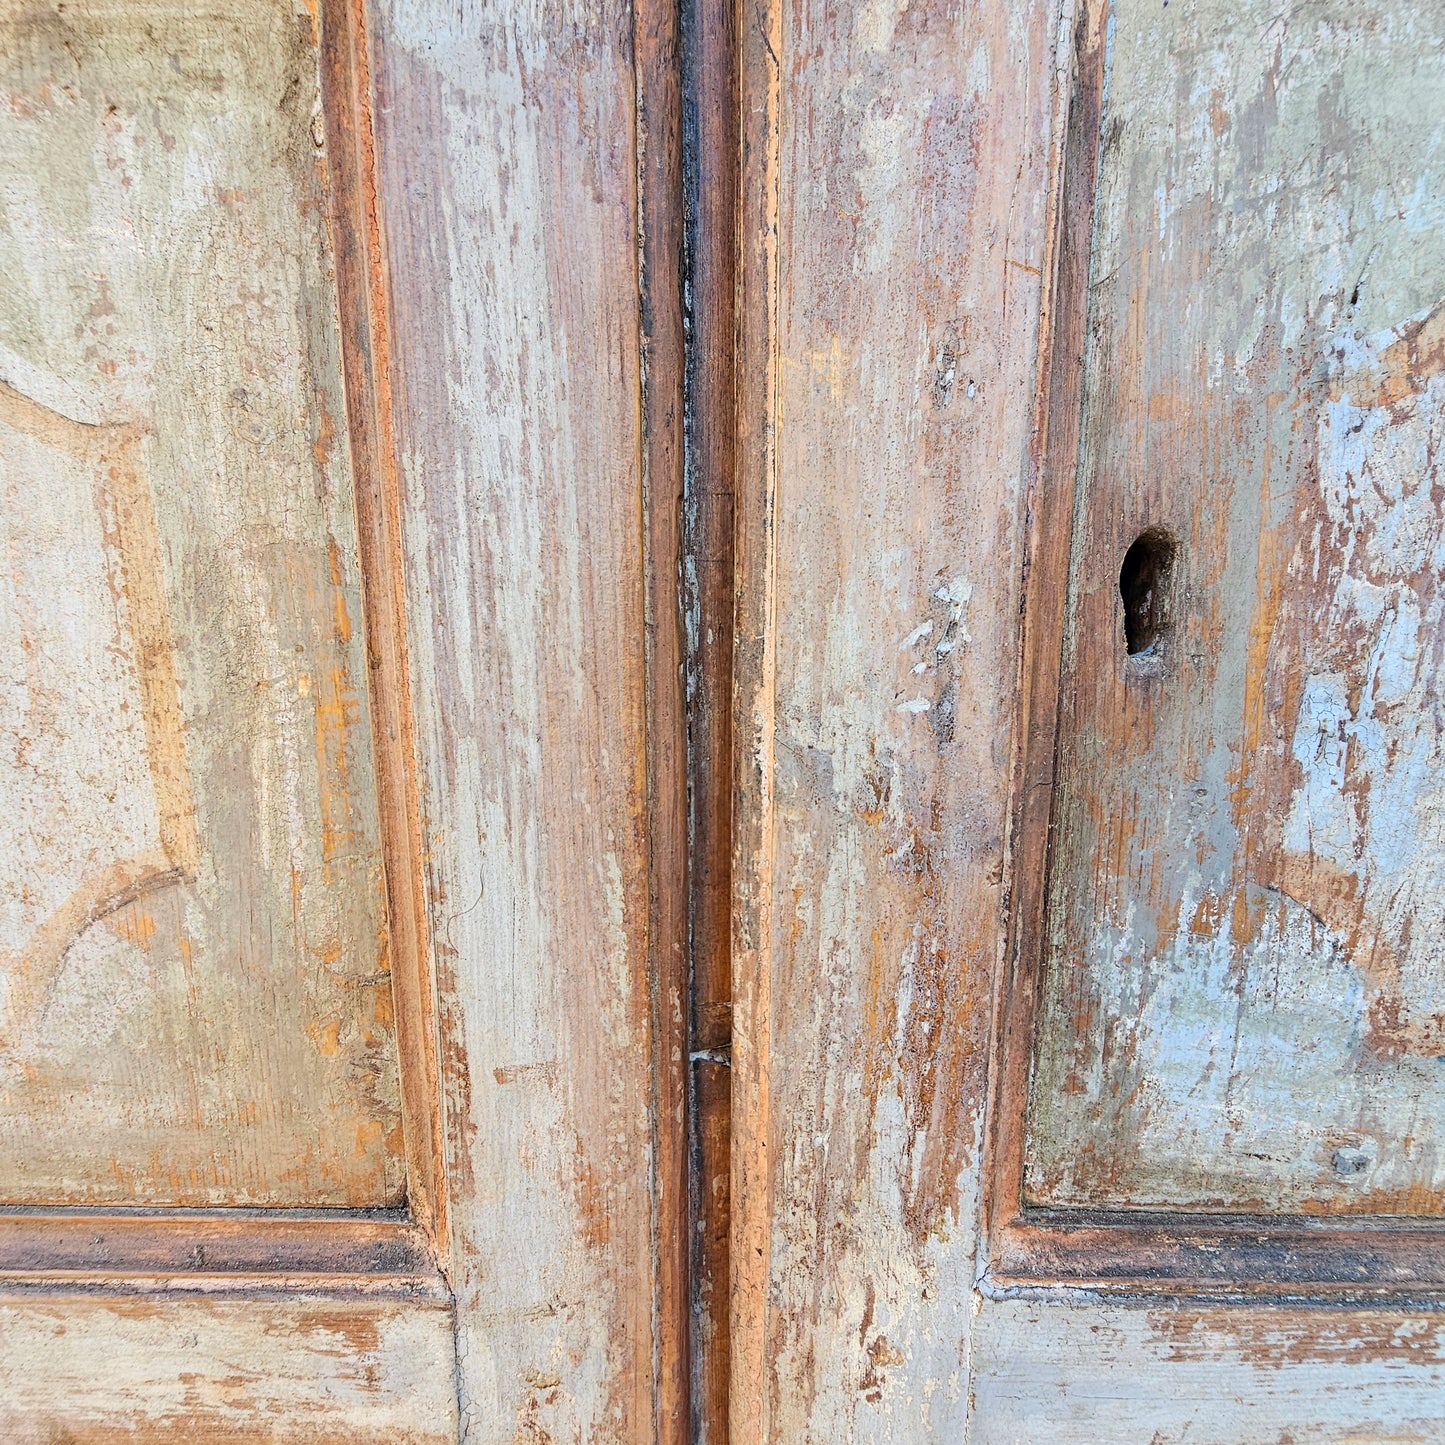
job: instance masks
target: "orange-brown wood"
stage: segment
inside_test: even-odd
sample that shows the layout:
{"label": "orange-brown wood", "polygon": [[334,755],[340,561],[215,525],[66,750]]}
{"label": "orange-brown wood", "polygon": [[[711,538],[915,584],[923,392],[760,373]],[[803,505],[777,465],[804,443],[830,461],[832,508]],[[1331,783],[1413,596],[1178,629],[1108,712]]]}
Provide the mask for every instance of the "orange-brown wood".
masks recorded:
{"label": "orange-brown wood", "polygon": [[690,1236],[694,1242],[696,1315],[694,1431],[700,1441],[728,1440],[730,1175],[731,1159],[733,701],[736,299],[740,144],[739,125],[737,7],[729,0],[697,0],[684,8],[683,84],[687,100],[687,193],[690,318],[688,379],[687,560],[689,667],[691,1025],[694,1179]]}
{"label": "orange-brown wood", "polygon": [[401,1212],[360,1215],[343,1211],[253,1210],[155,1212],[80,1209],[48,1212],[9,1210],[0,1212],[0,1280],[10,1284],[64,1281],[70,1289],[81,1283],[104,1290],[134,1290],[140,1288],[278,1289],[304,1280],[308,1288],[397,1291],[445,1297],[430,1236]]}
{"label": "orange-brown wood", "polygon": [[645,522],[649,828],[650,985],[653,996],[653,1125],[656,1151],[657,1349],[658,1436],[679,1444],[690,1436],[690,1262],[687,1115],[688,1002],[688,889],[687,750],[682,613],[685,338],[683,316],[683,141],[678,7],[669,0],[634,0],[633,21],[638,87],[638,184],[642,242],[639,281],[642,361],[643,509]]}
{"label": "orange-brown wood", "polygon": [[1010,902],[1013,933],[1000,992],[989,1126],[991,1178],[985,1206],[989,1238],[997,1243],[1015,1226],[1021,1205],[1026,1096],[1036,995],[1037,928],[1045,894],[1057,726],[1058,692],[1075,472],[1078,452],[1087,314],[1087,288],[1103,79],[1105,2],[1086,5],[1072,34],[1066,124],[1051,186],[1048,302],[1041,317],[1039,381],[1022,609],[1012,852],[1015,878]]}
{"label": "orange-brown wood", "polygon": [[738,215],[734,530],[733,733],[731,1035],[729,1390],[728,1422],[732,1440],[777,1439],[772,1422],[770,1311],[775,1198],[771,1107],[772,973],[775,946],[773,828],[777,636],[775,613],[779,286],[780,90],[779,57],[785,8],[772,1],[737,10],[741,155]]}
{"label": "orange-brown wood", "polygon": [[401,532],[401,502],[393,430],[385,263],[378,220],[369,66],[363,0],[324,0],[320,13],[322,71],[331,179],[332,226],[362,562],[375,753],[386,865],[391,977],[395,1007],[410,1215],[444,1251],[448,1228],[440,1115],[441,1101],[431,943],[422,877],[422,837],[418,803]]}

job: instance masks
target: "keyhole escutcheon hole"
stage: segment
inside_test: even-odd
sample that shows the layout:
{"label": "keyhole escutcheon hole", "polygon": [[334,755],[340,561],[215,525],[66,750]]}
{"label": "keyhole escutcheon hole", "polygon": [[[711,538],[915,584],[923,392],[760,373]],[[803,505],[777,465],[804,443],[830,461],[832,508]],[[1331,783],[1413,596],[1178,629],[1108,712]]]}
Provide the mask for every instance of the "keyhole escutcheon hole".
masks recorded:
{"label": "keyhole escutcheon hole", "polygon": [[1119,588],[1123,604],[1126,653],[1132,657],[1152,654],[1169,627],[1168,606],[1169,586],[1177,552],[1176,540],[1165,528],[1151,527],[1142,531],[1126,551],[1119,573]]}

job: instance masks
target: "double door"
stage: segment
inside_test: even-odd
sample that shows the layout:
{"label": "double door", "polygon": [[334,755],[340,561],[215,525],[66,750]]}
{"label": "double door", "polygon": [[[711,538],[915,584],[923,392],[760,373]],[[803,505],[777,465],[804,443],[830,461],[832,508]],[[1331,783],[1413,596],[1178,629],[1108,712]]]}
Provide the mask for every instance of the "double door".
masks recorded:
{"label": "double door", "polygon": [[1445,15],[1429,4],[1054,3],[444,4],[431,0],[0,0],[0,613],[6,665],[0,696],[0,1434],[19,1441],[1427,1441],[1445,1434],[1438,1295],[1445,1280],[1438,705],[1445,351]]}

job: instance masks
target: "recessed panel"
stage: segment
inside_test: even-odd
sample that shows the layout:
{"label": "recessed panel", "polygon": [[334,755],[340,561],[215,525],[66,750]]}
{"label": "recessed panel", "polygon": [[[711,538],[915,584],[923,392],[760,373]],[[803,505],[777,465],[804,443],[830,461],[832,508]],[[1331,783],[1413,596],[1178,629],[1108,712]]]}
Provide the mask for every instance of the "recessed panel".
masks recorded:
{"label": "recessed panel", "polygon": [[280,0],[7,3],[0,7],[0,772],[0,1203],[366,1205],[396,1203],[403,1189],[383,878],[371,750],[355,514],[328,234],[315,26],[307,8]]}
{"label": "recessed panel", "polygon": [[1117,0],[1110,9],[1099,172],[1090,261],[1084,396],[1061,685],[1042,966],[1030,1085],[1024,1195],[1035,1204],[1438,1216],[1445,1201],[1445,243],[1445,11],[1399,0],[1376,5]]}

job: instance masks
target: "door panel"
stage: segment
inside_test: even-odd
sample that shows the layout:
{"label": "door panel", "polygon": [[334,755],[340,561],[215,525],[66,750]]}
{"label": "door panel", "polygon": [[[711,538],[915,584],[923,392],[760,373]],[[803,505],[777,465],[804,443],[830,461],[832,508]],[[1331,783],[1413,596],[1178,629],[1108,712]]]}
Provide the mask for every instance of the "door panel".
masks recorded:
{"label": "door panel", "polygon": [[[1065,621],[1049,875],[1029,1111],[1025,1191],[1033,1204],[1158,1205],[1337,1214],[1439,1215],[1445,1174],[1437,1123],[1445,1097],[1438,810],[1442,523],[1437,456],[1445,415],[1445,230],[1440,223],[1439,97],[1445,94],[1445,33],[1430,10],[1322,5],[1285,19],[1274,6],[1115,4],[1110,7],[1089,294],[1080,454]],[[1148,552],[1158,579],[1120,578]],[[1126,601],[1124,581],[1157,594]]]}
{"label": "door panel", "polygon": [[1290,1441],[1345,1445],[1361,1442],[1431,1442],[1441,1438],[1445,1393],[1445,1348],[1438,1314],[1428,1311],[1364,1311],[1300,1308],[1185,1307],[1158,1299],[1151,1306],[1023,1301],[990,1304],[981,1312],[975,1332],[972,1440],[982,1445],[1026,1445],[1061,1439],[1084,1445],[1173,1445],[1276,1445]]}
{"label": "door panel", "polygon": [[[1432,799],[1441,249],[1434,198],[1440,38],[1418,7],[992,4],[771,0],[724,17],[697,4],[294,0],[0,3],[0,423],[4,769],[0,833],[0,1432],[18,1439],[673,1440],[702,1439],[1264,1440],[1441,1436],[1445,1347],[1431,1310],[1445,1277],[1433,1143]],[[712,1233],[691,1262],[685,1150],[690,1063]],[[705,125],[680,94],[716,58]],[[725,1095],[731,1094],[732,1182],[716,1188]],[[731,881],[731,990],[721,980],[723,879]],[[698,867],[689,931],[688,787]],[[728,1258],[730,1321],[711,1273]]]}
{"label": "door panel", "polygon": [[[1431,758],[1432,653],[1383,625],[1433,597],[1433,309],[1441,297],[1433,151],[1441,116],[1434,17],[1407,11],[1191,5],[828,6],[778,0],[744,27],[736,762],[732,1423],[746,1438],[1125,1442],[1438,1439],[1445,1428],[1444,1350],[1430,1310],[1445,1273],[1432,1196],[1426,1056],[1431,999],[1428,811],[1401,799],[1413,758]],[[1323,672],[1349,679],[1331,786],[1300,805],[1358,819],[1360,920],[1378,868],[1399,1007],[1374,1008],[1365,927],[1314,902],[1310,949],[1227,960],[1248,922],[1253,951],[1282,905],[1203,910],[1211,972],[1161,958],[1144,987],[1108,992],[1107,927],[1149,928],[1192,869],[1290,892],[1330,877],[1247,872],[1282,854],[1301,774],[1294,736],[1327,714],[1304,684]],[[1150,1062],[1222,1092],[1238,1020],[1246,1042],[1288,1028],[1309,1070],[1259,1045],[1260,1083],[1233,1129],[1308,1142],[1291,1157],[1230,1165],[1221,1127],[1189,1154],[1168,1132],[1211,1127],[1182,1090],[1148,1142],[1134,1126],[1155,1097],[1132,1087]],[[1153,527],[1174,543],[1164,646],[1129,657],[1119,576],[1130,544]],[[1141,1008],[1169,1047],[1069,1073],[1138,1033]],[[1394,888],[1408,875],[1421,891],[1408,935]],[[1034,1015],[1045,940],[1058,978]],[[1187,726],[1209,743],[1207,768],[1182,750]],[[1370,738],[1356,726],[1361,698],[1377,695]],[[1380,864],[1363,844],[1388,835],[1397,852]]]}
{"label": "door panel", "polygon": [[0,462],[5,474],[3,599],[5,772],[0,810],[3,999],[0,1201],[61,1204],[390,1206],[404,1199],[404,1173],[382,851],[370,733],[357,529],[327,213],[318,59],[310,12],[270,2],[206,7],[159,3],[6,7],[0,18],[4,103],[0,107]]}
{"label": "door panel", "polygon": [[370,176],[360,15],[262,0],[227,6],[98,2],[0,7],[0,473],[4,479],[4,801],[3,1114],[0,1130],[0,1413],[7,1439],[449,1439],[456,1431],[453,1306],[438,1261],[437,1072],[429,963],[413,907],[416,848],[395,515],[381,431],[388,378],[376,247],[364,224]]}
{"label": "door panel", "polygon": [[317,1298],[33,1297],[0,1301],[0,1430],[8,1445],[101,1445],[140,1440],[150,1445],[451,1445],[457,1438],[452,1313],[447,1302]]}
{"label": "door panel", "polygon": [[[1098,4],[1081,14],[1059,217],[1059,260],[1045,349],[1047,438],[1029,561],[1012,943],[997,1064],[991,1245],[996,1283],[1062,1278],[1122,1291],[1171,1278],[1188,1291],[1439,1289],[1445,1269],[1432,1201],[1434,1061],[1405,1047],[1408,960],[1429,1000],[1431,604],[1433,527],[1430,371],[1428,294],[1445,276],[1428,244],[1411,249],[1411,211],[1377,209],[1395,163],[1428,177],[1429,142],[1395,113],[1335,86],[1362,67],[1408,91],[1430,54],[1415,26],[1298,19],[1274,59],[1243,58],[1219,105],[1241,95],[1237,153],[1222,118],[1202,131],[1211,159],[1120,204],[1115,195],[1166,154],[1146,138],[1181,121],[1151,119],[1149,83],[1119,67],[1165,65],[1158,95],[1192,94],[1201,25],[1228,52],[1233,20],[1204,7],[1162,24],[1152,11]],[[1339,849],[1356,847],[1351,898],[1378,869],[1392,882],[1394,944],[1359,925],[1342,932],[1298,898],[1344,897]],[[1285,174],[1331,161],[1334,132],[1354,128],[1352,182],[1282,188],[1273,153],[1249,138],[1260,63],[1269,100],[1263,136],[1286,151]],[[1400,367],[1396,395],[1379,411],[1390,363],[1373,364],[1353,334],[1368,288],[1406,317],[1381,329],[1375,349]],[[1219,292],[1214,247],[1261,282]],[[1305,56],[1335,45],[1327,81],[1306,81]],[[1353,388],[1376,418],[1340,437]],[[1256,237],[1250,220],[1269,196],[1281,214]],[[1207,227],[1197,255],[1168,229]],[[1393,618],[1420,622],[1401,652]],[[1391,160],[1367,167],[1376,130]],[[1347,712],[1319,712],[1327,691]]]}

